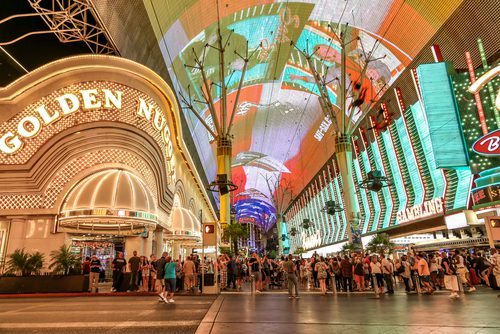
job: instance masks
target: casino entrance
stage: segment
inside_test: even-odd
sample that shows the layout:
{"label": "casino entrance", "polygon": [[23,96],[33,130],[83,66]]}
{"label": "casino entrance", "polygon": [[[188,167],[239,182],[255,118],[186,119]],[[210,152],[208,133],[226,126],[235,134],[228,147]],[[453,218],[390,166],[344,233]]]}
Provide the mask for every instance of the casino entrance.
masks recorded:
{"label": "casino entrance", "polygon": [[153,250],[153,240],[158,221],[156,202],[151,192],[141,178],[130,171],[115,169],[106,169],[87,176],[77,183],[68,193],[62,205],[58,218],[57,231],[66,232],[71,240],[72,251],[84,258],[93,254],[97,255],[108,270],[116,251],[124,251],[127,258],[135,249],[141,255],[150,256]]}

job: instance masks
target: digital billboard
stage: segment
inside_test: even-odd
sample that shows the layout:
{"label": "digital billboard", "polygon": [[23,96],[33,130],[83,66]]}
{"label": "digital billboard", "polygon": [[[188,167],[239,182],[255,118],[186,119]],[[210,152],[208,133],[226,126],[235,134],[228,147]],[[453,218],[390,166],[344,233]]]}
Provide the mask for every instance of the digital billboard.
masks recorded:
{"label": "digital billboard", "polygon": [[[367,59],[377,59],[368,64],[362,87],[366,92],[362,104],[355,112],[353,123],[383,94],[458,5],[460,0],[450,0],[436,5],[388,0],[357,1],[306,0],[288,1],[258,0],[220,1],[218,8],[216,0],[192,0],[177,2],[156,0],[144,3],[176,91],[188,95],[188,88],[194,100],[202,100],[201,71],[189,67],[197,57],[203,60],[208,80],[214,88],[212,94],[216,105],[221,93],[217,85],[219,78],[219,59],[216,50],[206,45],[216,43],[219,16],[220,28],[224,39],[230,37],[225,56],[225,75],[228,88],[228,111],[233,106],[243,63],[236,53],[244,54],[246,48],[256,53],[249,63],[235,117],[233,157],[236,161],[233,170],[233,182],[241,184],[240,191],[256,189],[269,197],[274,190],[268,187],[264,179],[269,176],[290,179],[295,195],[304,188],[334,152],[333,121],[322,112],[318,99],[318,90],[311,75],[315,71],[323,75],[329,83],[327,88],[332,104],[338,104],[337,100],[340,72],[340,42],[334,33],[339,27],[345,31],[345,39],[351,42],[346,45],[348,102],[352,93],[350,88],[358,82]],[[185,110],[185,116],[208,179],[213,180],[216,174],[215,143],[207,131],[191,111]],[[197,111],[208,124],[214,123],[205,104],[196,103]],[[252,154],[267,161],[262,164],[238,160],[238,154]],[[302,53],[312,54],[312,70]]]}

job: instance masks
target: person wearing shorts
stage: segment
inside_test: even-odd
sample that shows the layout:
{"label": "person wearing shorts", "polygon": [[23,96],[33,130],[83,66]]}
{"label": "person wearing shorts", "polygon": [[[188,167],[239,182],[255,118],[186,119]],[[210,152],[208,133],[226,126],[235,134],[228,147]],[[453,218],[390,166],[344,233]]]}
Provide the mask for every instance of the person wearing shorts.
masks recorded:
{"label": "person wearing shorts", "polygon": [[169,255],[166,259],[166,263],[164,269],[164,274],[166,290],[163,296],[163,300],[167,303],[174,303],[174,294],[176,290],[176,272],[177,262],[172,260]]}

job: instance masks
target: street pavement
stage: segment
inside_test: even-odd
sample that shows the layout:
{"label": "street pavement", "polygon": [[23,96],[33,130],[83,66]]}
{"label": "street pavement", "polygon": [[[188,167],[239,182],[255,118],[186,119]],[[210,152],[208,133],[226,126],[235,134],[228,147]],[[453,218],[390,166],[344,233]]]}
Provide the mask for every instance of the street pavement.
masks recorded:
{"label": "street pavement", "polygon": [[272,291],[259,294],[241,293],[224,293],[218,296],[177,296],[174,304],[159,303],[156,296],[100,296],[72,297],[0,298],[0,334],[21,333],[79,334],[108,333],[231,334],[235,333],[254,334],[325,334],[329,333],[420,334],[432,333],[441,334],[500,334],[500,299],[497,292],[482,286],[477,292],[464,294],[460,300],[450,300],[447,290],[431,295],[422,295],[397,292],[393,295],[384,295],[375,300],[373,293],[344,293],[335,295],[322,296],[316,291],[301,291],[301,299],[289,299],[285,291]]}
{"label": "street pavement", "polygon": [[176,296],[174,304],[159,303],[157,296],[95,296],[91,297],[12,298],[0,299],[0,334],[19,333],[48,333],[52,334],[63,333],[73,334],[112,333],[180,333],[184,334],[195,333],[196,329],[215,299],[213,296]]}

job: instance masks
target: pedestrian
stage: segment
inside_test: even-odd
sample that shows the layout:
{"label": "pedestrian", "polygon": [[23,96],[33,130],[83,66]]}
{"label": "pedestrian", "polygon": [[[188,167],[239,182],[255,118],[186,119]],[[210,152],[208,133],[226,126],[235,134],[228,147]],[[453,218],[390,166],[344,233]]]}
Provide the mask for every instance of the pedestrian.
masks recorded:
{"label": "pedestrian", "polygon": [[288,260],[284,262],[282,266],[284,271],[287,273],[288,281],[288,288],[289,298],[291,299],[296,298],[300,298],[299,294],[298,285],[298,279],[296,273],[296,269],[297,271],[296,265],[291,254],[288,255]]}
{"label": "pedestrian", "polygon": [[365,283],[364,276],[365,278],[365,273],[363,265],[363,261],[361,257],[356,257],[355,261],[354,270],[354,275],[357,288],[358,291],[363,292],[365,287]]}
{"label": "pedestrian", "polygon": [[393,271],[393,267],[392,263],[388,260],[384,254],[380,254],[381,259],[381,267],[384,280],[386,284],[387,289],[387,293],[392,294],[394,294],[394,288],[392,279]]}
{"label": "pedestrian", "polygon": [[382,272],[381,265],[376,255],[372,255],[370,264],[370,268],[371,270],[373,283],[372,283],[374,288],[375,298],[379,298],[380,288],[384,289],[383,288],[383,277]]}
{"label": "pedestrian", "polygon": [[328,266],[325,262],[323,257],[320,257],[318,262],[316,262],[315,266],[315,270],[317,273],[317,277],[322,295],[326,295],[327,294],[326,283]]}
{"label": "pedestrian", "polygon": [[124,257],[122,252],[118,252],[117,257],[113,260],[112,264],[113,274],[113,283],[112,287],[111,292],[119,291],[123,280],[123,273],[125,270],[127,262]]}
{"label": "pedestrian", "polygon": [[141,259],[140,268],[142,279],[142,291],[147,292],[149,287],[148,287],[150,272],[150,264],[146,256],[141,256],[140,259]]}
{"label": "pedestrian", "polygon": [[164,274],[166,290],[163,296],[163,301],[166,303],[174,303],[174,294],[176,290],[176,272],[177,262],[172,260],[169,255],[166,259],[166,263],[164,269]]}
{"label": "pedestrian", "polygon": [[159,297],[160,297],[159,301],[163,301],[163,298],[162,298],[165,288],[164,272],[164,268],[168,254],[167,252],[163,252],[161,257],[157,260],[157,280],[159,284]]}
{"label": "pedestrian", "polygon": [[149,292],[154,292],[156,288],[157,272],[157,262],[156,258],[154,254],[151,254],[150,257],[150,271],[151,283],[149,287]]}
{"label": "pedestrian", "polygon": [[251,270],[251,274],[253,275],[255,281],[256,287],[256,292],[260,293],[262,290],[262,281],[261,264],[261,260],[259,256],[254,252],[252,255],[252,257],[249,261],[249,266]]}
{"label": "pedestrian", "polygon": [[450,258],[448,258],[446,253],[442,251],[441,256],[441,265],[443,269],[444,277],[444,282],[445,288],[451,290],[450,299],[457,299],[461,297],[458,293],[459,288],[458,286],[458,282],[456,274],[456,268]]}
{"label": "pedestrian", "polygon": [[134,291],[138,290],[138,284],[140,265],[140,261],[141,263],[140,257],[137,256],[137,251],[133,251],[133,255],[129,260],[128,262],[129,270],[131,273],[128,290],[126,291]]}
{"label": "pedestrian", "polygon": [[349,259],[350,258],[346,255],[345,255],[343,260],[342,260],[340,265],[343,278],[344,286],[344,291],[347,292],[352,292],[352,284],[353,270],[353,266]]}
{"label": "pedestrian", "polygon": [[410,270],[410,265],[407,259],[407,255],[403,255],[401,259],[400,266],[404,269],[399,269],[398,272],[400,275],[405,285],[405,290],[408,294],[411,291],[410,284],[409,285],[411,273]]}
{"label": "pedestrian", "polygon": [[184,275],[184,281],[186,289],[190,292],[194,292],[194,288],[196,279],[196,268],[191,256],[188,256],[184,262],[184,264],[182,267],[182,271]]}
{"label": "pedestrian", "polygon": [[90,262],[91,258],[87,256],[85,259],[85,260],[82,265],[83,275],[89,275],[90,273]]}
{"label": "pedestrian", "polygon": [[467,276],[468,271],[465,265],[465,261],[463,256],[460,254],[460,250],[456,249],[454,252],[454,257],[453,255],[452,261],[456,268],[456,271],[457,275],[461,278],[462,284],[466,284],[469,288],[468,292],[473,292],[476,290],[475,288],[470,282]]}
{"label": "pedestrian", "polygon": [[90,263],[89,288],[89,292],[93,292],[95,286],[95,290],[96,294],[98,292],[98,288],[99,278],[101,267],[101,263],[100,261],[95,254],[93,254]]}
{"label": "pedestrian", "polygon": [[233,255],[229,256],[229,260],[226,265],[227,269],[227,274],[228,278],[227,285],[228,288],[231,288],[231,282],[233,286],[233,289],[236,289],[236,283],[237,271],[236,260],[235,262]]}
{"label": "pedestrian", "polygon": [[424,257],[423,253],[419,253],[417,254],[416,255],[417,265],[417,269],[420,280],[424,285],[426,287],[429,294],[431,294],[436,290],[431,286],[430,281],[431,281],[430,276],[430,271],[429,266],[427,262]]}

